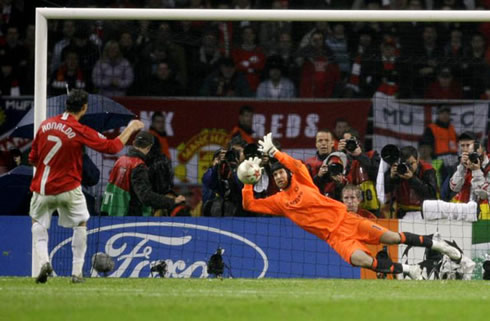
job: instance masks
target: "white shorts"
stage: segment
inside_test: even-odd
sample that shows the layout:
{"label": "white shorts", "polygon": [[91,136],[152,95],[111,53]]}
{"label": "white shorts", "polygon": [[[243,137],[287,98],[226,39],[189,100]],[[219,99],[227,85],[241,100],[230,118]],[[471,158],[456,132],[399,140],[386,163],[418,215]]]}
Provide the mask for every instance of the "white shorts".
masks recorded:
{"label": "white shorts", "polygon": [[37,221],[47,229],[49,229],[51,221],[52,213],[57,209],[59,216],[58,225],[60,226],[69,228],[78,226],[81,222],[87,222],[90,217],[86,203],[86,200],[82,192],[81,186],[80,186],[72,190],[55,195],[42,195],[35,192],[33,194],[30,205],[30,214],[31,218]]}

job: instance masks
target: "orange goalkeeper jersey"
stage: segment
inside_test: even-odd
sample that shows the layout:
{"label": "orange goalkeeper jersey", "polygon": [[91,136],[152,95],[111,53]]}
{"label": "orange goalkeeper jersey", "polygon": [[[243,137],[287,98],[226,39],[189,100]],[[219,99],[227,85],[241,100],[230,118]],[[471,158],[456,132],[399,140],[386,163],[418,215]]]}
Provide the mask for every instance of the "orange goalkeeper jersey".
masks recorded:
{"label": "orange goalkeeper jersey", "polygon": [[347,207],[342,203],[334,200],[322,195],[315,184],[314,184],[306,166],[300,161],[293,158],[285,153],[279,151],[273,156],[292,172],[291,183],[288,188],[264,199],[255,199],[253,195],[253,185],[245,185],[242,191],[243,199],[243,207],[245,210],[267,214],[278,215],[284,215],[290,219],[300,227],[324,240],[336,229],[343,220],[347,212]]}

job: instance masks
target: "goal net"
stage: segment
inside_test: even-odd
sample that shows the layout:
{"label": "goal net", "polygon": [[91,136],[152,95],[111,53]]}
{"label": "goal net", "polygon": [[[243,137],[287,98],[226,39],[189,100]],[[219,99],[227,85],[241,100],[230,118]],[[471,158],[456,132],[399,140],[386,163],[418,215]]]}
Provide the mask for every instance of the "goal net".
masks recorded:
{"label": "goal net", "polygon": [[[88,225],[88,246],[84,271],[87,276],[104,276],[91,266],[96,253],[108,253],[116,266],[105,274],[112,277],[154,277],[163,265],[165,277],[212,277],[218,273],[208,266],[211,255],[221,252],[225,277],[376,278],[374,273],[350,266],[324,241],[306,232],[286,218],[246,211],[242,207],[241,185],[235,176],[236,167],[244,158],[256,155],[256,143],[269,131],[282,150],[306,164],[321,193],[346,204],[348,208],[392,230],[439,236],[456,243],[477,265],[468,278],[482,279],[482,265],[490,251],[490,231],[487,187],[490,180],[487,151],[488,99],[490,92],[490,37],[487,11],[368,11],[276,10],[54,9],[37,9],[35,126],[61,106],[59,101],[51,98],[75,89],[85,89],[95,100],[88,108],[104,136],[116,138],[132,114],[143,121],[160,146],[160,165],[149,178],[155,192],[169,196],[185,195],[185,204],[164,209],[140,207],[135,211],[115,202],[109,179],[116,160],[129,152],[130,144],[118,155],[103,155],[87,149],[88,159],[100,173],[98,179],[83,186],[92,216]],[[56,275],[71,274],[71,230],[58,227],[54,221],[50,230],[49,250]],[[389,246],[390,259],[414,264],[428,259],[424,250],[412,249],[404,256],[405,246]],[[268,163],[261,182],[253,187],[256,198],[265,198],[278,192]],[[372,245],[368,249],[374,256],[384,247]],[[274,0],[276,7],[285,4]]]}

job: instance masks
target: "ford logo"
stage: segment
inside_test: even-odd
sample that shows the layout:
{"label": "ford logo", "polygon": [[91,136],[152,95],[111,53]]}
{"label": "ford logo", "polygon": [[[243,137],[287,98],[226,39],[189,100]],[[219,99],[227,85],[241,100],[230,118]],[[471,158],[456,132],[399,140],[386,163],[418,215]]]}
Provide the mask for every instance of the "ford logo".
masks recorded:
{"label": "ford logo", "polygon": [[[91,259],[96,252],[104,252],[113,258],[115,262],[115,269],[107,276],[112,277],[151,277],[150,267],[160,260],[164,260],[167,265],[166,277],[179,278],[186,278],[195,277],[204,278],[208,277],[207,268],[207,261],[219,246],[225,250],[224,261],[228,268],[225,272],[225,276],[256,278],[263,278],[267,272],[269,265],[267,256],[259,246],[243,236],[221,229],[209,226],[169,221],[165,222],[158,221],[152,222],[135,222],[104,226],[87,230],[87,239],[88,248],[85,260],[84,271],[92,270],[91,277],[99,276],[95,270],[90,269]],[[71,236],[56,245],[50,253],[50,258],[54,268],[60,275],[71,275]]]}

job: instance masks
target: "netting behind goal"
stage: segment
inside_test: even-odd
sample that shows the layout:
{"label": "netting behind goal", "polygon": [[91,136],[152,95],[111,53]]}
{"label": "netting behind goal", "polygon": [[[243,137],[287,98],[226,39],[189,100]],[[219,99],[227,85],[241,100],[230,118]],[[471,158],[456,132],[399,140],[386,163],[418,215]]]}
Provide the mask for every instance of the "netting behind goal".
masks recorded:
{"label": "netting behind goal", "polygon": [[[161,144],[167,142],[173,177],[164,191],[186,196],[186,204],[177,208],[149,209],[148,216],[134,216],[123,207],[112,216],[100,210],[109,199],[104,197],[110,173],[117,158],[125,154],[130,146],[118,155],[103,155],[87,149],[87,155],[100,171],[100,179],[94,184],[84,187],[92,214],[88,229],[88,248],[84,272],[88,277],[105,275],[93,270],[91,260],[96,253],[106,253],[113,258],[116,267],[106,275],[117,277],[145,277],[158,275],[158,262],[166,262],[166,277],[208,277],[216,274],[208,269],[208,261],[218,249],[223,249],[224,277],[374,278],[375,274],[352,267],[341,259],[325,242],[302,230],[286,218],[243,211],[241,204],[241,186],[232,175],[238,163],[255,152],[246,139],[257,141],[270,131],[283,151],[308,164],[314,177],[324,161],[331,174],[341,164],[340,172],[316,180],[322,194],[343,201],[342,188],[349,183],[360,189],[359,208],[370,213],[378,223],[392,230],[428,234],[439,233],[443,239],[454,240],[466,255],[478,263],[471,277],[481,279],[481,263],[490,252],[490,236],[487,186],[490,180],[487,169],[488,96],[490,88],[487,23],[407,23],[248,21],[80,21],[55,20],[50,29],[48,96],[66,94],[66,87],[85,89],[91,94],[109,97],[145,122],[146,128],[153,129]],[[50,253],[57,275],[71,274],[71,231],[53,224],[50,233]],[[459,203],[478,202],[478,210],[453,215],[436,209],[430,218],[422,213],[423,201],[436,199]],[[479,144],[478,155],[482,179],[478,186],[465,170],[459,183],[452,181],[464,152],[473,153],[474,142]],[[393,246],[388,249],[392,260],[417,263],[424,260],[424,250],[410,250],[407,258],[403,257],[405,246]],[[394,162],[414,167],[413,178],[399,178],[388,185],[384,177]],[[270,196],[277,191],[272,176],[255,187],[255,197]],[[116,137],[122,128],[107,121],[100,130],[108,137]],[[389,143],[401,151],[401,158],[381,152]],[[89,113],[106,111],[109,101],[89,108]],[[462,147],[459,138],[468,133],[471,144]],[[415,164],[408,155],[407,146],[415,147]],[[355,136],[353,150],[342,142]],[[382,247],[373,245],[370,250],[374,256]],[[362,161],[356,153],[357,145],[362,148]],[[327,136],[325,142],[319,140],[319,132]],[[48,105],[48,111],[60,106]]]}

